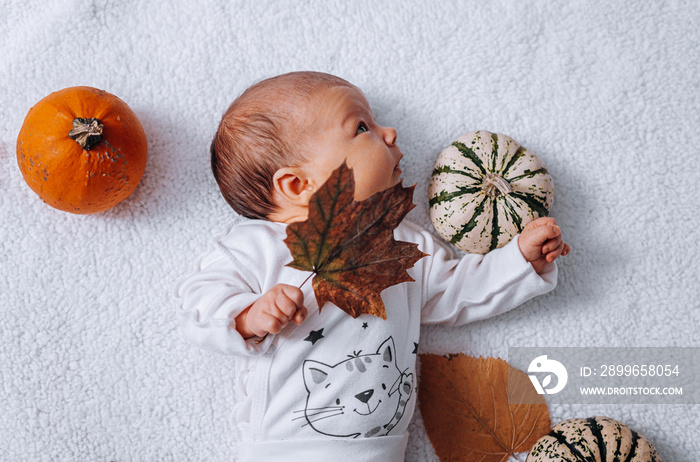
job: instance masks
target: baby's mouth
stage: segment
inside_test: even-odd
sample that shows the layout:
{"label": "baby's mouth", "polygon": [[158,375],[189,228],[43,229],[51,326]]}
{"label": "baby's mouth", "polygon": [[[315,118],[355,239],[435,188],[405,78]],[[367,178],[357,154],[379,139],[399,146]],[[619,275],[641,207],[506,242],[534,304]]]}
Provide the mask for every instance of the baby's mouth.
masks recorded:
{"label": "baby's mouth", "polygon": [[394,168],[394,173],[397,180],[398,182],[400,179],[400,177],[402,173],[402,170],[400,166],[400,163],[403,157],[403,153],[399,150],[397,161]]}
{"label": "baby's mouth", "polygon": [[393,172],[397,180],[399,180],[402,174],[402,170],[399,163],[397,163],[395,167]]}

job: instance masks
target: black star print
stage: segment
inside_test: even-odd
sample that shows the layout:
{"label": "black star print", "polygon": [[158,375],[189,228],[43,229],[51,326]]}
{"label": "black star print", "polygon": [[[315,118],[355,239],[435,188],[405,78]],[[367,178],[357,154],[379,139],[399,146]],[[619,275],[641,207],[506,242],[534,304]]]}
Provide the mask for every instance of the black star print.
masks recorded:
{"label": "black star print", "polygon": [[308,341],[312,343],[314,346],[316,342],[324,337],[322,334],[324,329],[322,327],[320,330],[316,331],[311,331],[309,335],[304,339],[304,341]]}
{"label": "black star print", "polygon": [[365,322],[362,324],[362,328],[365,329],[369,328],[368,327],[368,323],[366,322]]}
{"label": "black star print", "polygon": [[417,354],[418,350],[418,343],[414,342],[414,349],[412,353],[415,354]]}

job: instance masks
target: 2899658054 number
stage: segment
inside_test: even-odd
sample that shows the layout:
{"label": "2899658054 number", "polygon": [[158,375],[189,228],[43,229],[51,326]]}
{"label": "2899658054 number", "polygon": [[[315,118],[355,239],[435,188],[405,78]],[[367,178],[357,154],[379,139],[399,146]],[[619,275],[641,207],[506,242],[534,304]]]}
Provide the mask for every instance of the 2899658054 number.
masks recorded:
{"label": "2899658054 number", "polygon": [[613,377],[620,376],[660,377],[679,376],[679,370],[678,365],[635,365],[605,365],[601,365],[601,376]]}

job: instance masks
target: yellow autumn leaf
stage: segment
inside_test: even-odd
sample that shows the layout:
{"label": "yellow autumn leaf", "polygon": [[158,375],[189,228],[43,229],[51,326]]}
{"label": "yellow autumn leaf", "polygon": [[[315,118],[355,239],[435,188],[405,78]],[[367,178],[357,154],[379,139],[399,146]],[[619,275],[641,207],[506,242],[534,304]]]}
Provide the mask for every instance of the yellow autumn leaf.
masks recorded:
{"label": "yellow autumn leaf", "polygon": [[526,374],[512,367],[504,360],[493,358],[475,358],[465,355],[454,355],[444,356],[425,354],[420,356],[421,365],[419,388],[419,402],[427,433],[440,460],[454,462],[505,462],[515,453],[528,452],[538,439],[549,432],[551,424],[548,410],[543,397],[537,393]]}

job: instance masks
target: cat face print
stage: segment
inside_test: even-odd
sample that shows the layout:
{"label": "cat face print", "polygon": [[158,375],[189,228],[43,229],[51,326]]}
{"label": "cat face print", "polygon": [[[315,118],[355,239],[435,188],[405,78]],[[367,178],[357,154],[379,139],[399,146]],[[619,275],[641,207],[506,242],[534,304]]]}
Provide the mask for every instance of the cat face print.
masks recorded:
{"label": "cat face print", "polygon": [[379,346],[376,353],[362,355],[356,354],[332,366],[317,361],[309,360],[305,361],[303,367],[304,381],[308,394],[303,416],[305,420],[316,432],[330,436],[345,437],[367,437],[387,435],[403,415],[413,387],[413,375],[404,373],[397,367],[393,337],[390,337]]}

